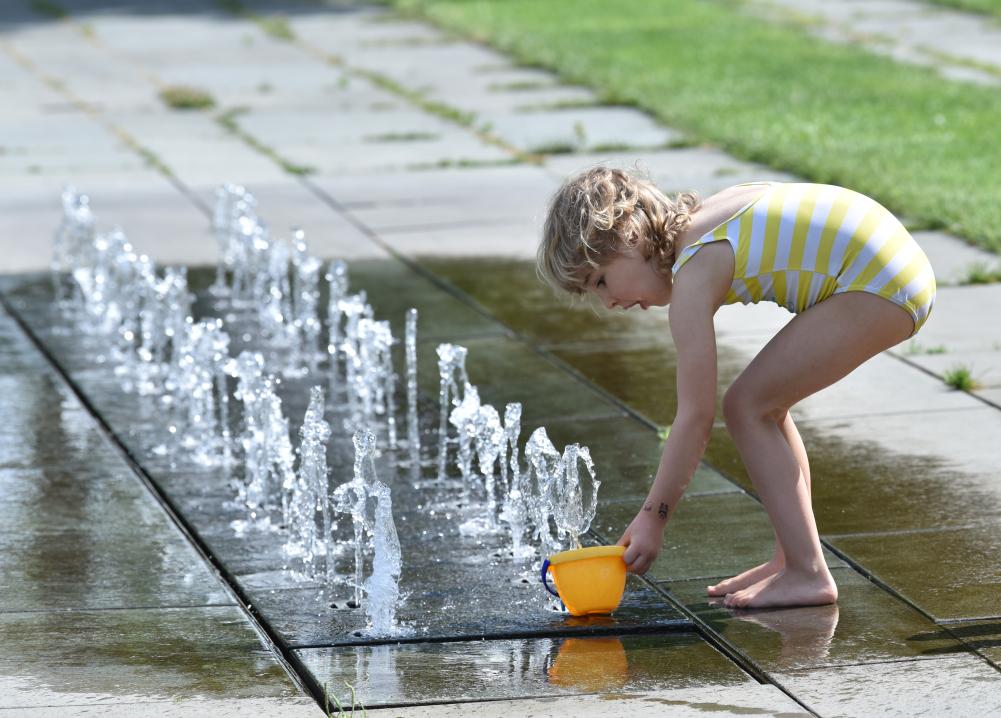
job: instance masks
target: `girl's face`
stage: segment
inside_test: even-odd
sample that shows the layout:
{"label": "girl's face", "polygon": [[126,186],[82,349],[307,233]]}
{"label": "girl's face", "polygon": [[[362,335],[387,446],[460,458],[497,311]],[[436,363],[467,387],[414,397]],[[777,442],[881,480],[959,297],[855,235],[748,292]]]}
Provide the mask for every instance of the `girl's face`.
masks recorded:
{"label": "girl's face", "polygon": [[597,296],[608,309],[620,308],[627,309],[637,306],[645,310],[651,306],[666,306],[671,300],[671,279],[657,272],[652,260],[645,259],[636,248],[626,248],[621,251],[608,263],[592,271],[587,278],[585,285],[588,291]]}

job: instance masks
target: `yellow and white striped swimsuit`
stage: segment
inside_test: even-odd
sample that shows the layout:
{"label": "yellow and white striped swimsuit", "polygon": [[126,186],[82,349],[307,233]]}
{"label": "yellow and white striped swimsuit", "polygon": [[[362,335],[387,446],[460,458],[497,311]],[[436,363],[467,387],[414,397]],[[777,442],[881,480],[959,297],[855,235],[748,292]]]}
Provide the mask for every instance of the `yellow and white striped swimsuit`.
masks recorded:
{"label": "yellow and white striped swimsuit", "polygon": [[933,305],[937,286],[929,259],[897,218],[874,200],[848,189],[831,185],[769,182],[770,188],[730,218],[681,251],[672,269],[675,274],[704,244],[727,239],[735,254],[734,278],[724,304],[772,301],[797,314],[833,295],[855,291],[876,294],[904,308],[913,317],[915,334],[927,318]]}

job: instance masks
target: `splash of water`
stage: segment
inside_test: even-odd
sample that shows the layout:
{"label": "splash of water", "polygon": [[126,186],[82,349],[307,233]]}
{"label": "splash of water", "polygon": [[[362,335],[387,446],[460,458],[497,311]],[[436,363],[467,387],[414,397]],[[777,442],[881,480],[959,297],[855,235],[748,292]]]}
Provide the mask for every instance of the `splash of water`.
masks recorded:
{"label": "splash of water", "polygon": [[406,313],[405,336],[405,345],[407,396],[407,440],[409,455],[411,481],[416,485],[420,478],[421,472],[421,452],[418,417],[417,382],[417,325],[418,313],[416,308],[409,308]]}
{"label": "splash of water", "polygon": [[363,429],[355,432],[353,439],[355,453],[354,462],[354,472],[352,480],[341,485],[334,489],[332,507],[334,511],[350,514],[353,527],[354,567],[354,602],[356,607],[362,605],[364,556],[367,545],[366,532],[371,527],[367,518],[366,505],[371,488],[377,480],[374,460],[375,444],[375,436],[369,429]]}
{"label": "splash of water", "polygon": [[320,358],[319,338],[322,327],[319,316],[319,283],[322,260],[309,255],[303,230],[296,228],[293,232],[292,323],[294,329],[291,333],[289,366],[286,370],[287,375],[303,375],[307,373],[315,375]]}
{"label": "splash of water", "polygon": [[502,462],[503,502],[500,519],[509,525],[511,537],[512,555],[517,560],[525,558],[532,553],[532,548],[523,541],[528,520],[530,489],[526,483],[526,474],[521,471],[518,446],[521,430],[522,405],[518,403],[510,403],[505,406],[504,435],[507,446],[508,462]]}
{"label": "splash of water", "polygon": [[476,452],[480,472],[483,478],[487,501],[487,519],[492,528],[496,528],[497,516],[496,483],[496,465],[499,458],[502,467],[506,465],[506,438],[499,414],[492,405],[481,405],[473,420],[474,425]]}
{"label": "splash of water", "polygon": [[528,474],[526,481],[532,491],[531,516],[534,527],[534,534],[544,557],[556,552],[558,544],[551,527],[551,519],[553,502],[552,489],[562,456],[549,439],[545,429],[541,426],[530,436],[525,448],[525,454],[528,465]]}
{"label": "splash of water", "polygon": [[297,479],[290,502],[291,519],[285,549],[288,555],[301,557],[306,577],[312,579],[318,576],[317,559],[324,556],[325,582],[328,587],[335,579],[331,534],[332,530],[329,489],[329,471],[327,463],[327,445],[331,435],[331,426],[324,418],[325,398],[322,386],[314,386],[310,393],[310,401],[300,429],[299,468]]}
{"label": "splash of water", "polygon": [[448,456],[448,433],[449,415],[453,407],[459,407],[464,397],[459,397],[459,386],[465,387],[470,385],[465,366],[465,362],[468,351],[465,347],[445,343],[437,347],[440,386],[439,393],[440,418],[438,436],[438,482],[445,482]]}
{"label": "splash of water", "polygon": [[366,608],[369,632],[376,635],[390,635],[396,632],[396,610],[399,599],[399,582],[402,570],[401,547],[393,517],[391,494],[389,487],[379,481],[374,481],[369,488],[369,494],[375,501],[373,524],[373,555],[371,575],[365,580]]}
{"label": "splash of water", "polygon": [[[588,530],[596,512],[598,491],[601,482],[596,478],[595,469],[588,448],[573,444],[566,446],[557,468],[551,490],[553,518],[559,535],[562,539],[569,539],[573,548],[580,548],[580,536]],[[590,499],[585,505],[579,470],[579,462],[583,462],[591,481]]]}

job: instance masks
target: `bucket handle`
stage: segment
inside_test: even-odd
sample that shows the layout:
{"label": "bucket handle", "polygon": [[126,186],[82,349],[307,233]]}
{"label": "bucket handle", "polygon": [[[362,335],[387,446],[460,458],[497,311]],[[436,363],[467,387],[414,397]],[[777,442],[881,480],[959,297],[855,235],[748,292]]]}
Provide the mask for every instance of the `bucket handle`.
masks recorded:
{"label": "bucket handle", "polygon": [[556,598],[560,598],[559,593],[552,588],[548,582],[547,577],[550,561],[546,558],[543,562],[541,570],[541,580],[546,590]]}

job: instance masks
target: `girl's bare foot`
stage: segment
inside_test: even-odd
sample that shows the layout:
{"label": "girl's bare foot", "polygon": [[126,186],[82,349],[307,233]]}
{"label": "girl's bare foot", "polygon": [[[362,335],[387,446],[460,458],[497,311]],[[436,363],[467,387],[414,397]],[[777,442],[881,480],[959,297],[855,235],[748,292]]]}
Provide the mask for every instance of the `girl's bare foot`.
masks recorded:
{"label": "girl's bare foot", "polygon": [[707,586],[707,595],[720,597],[743,590],[776,573],[782,569],[785,561],[779,561],[774,558],[769,561],[716,584]]}
{"label": "girl's bare foot", "polygon": [[821,570],[814,573],[793,572],[787,568],[743,590],[727,595],[724,601],[724,605],[731,608],[757,608],[823,605],[834,603],[838,596],[837,586],[825,565]]}

